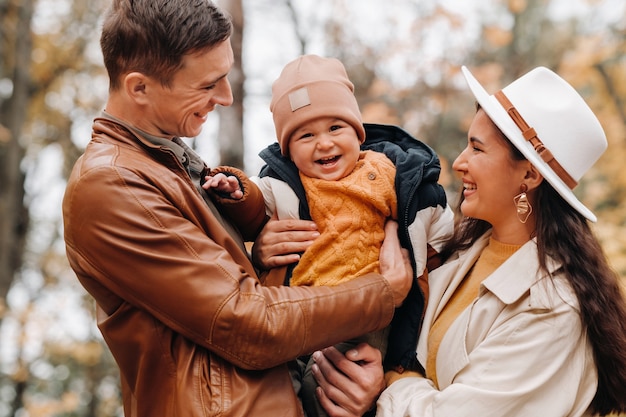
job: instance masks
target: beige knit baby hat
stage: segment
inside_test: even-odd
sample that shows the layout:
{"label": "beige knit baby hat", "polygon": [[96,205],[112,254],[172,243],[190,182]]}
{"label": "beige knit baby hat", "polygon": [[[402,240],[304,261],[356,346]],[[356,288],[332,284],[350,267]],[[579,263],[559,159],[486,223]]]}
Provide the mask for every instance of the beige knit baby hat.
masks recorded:
{"label": "beige knit baby hat", "polygon": [[272,87],[272,98],[270,106],[274,121],[277,138],[283,155],[288,156],[289,152],[288,146],[291,134],[303,124],[320,117],[329,116],[343,120],[353,126],[361,143],[365,140],[365,132],[358,104],[354,95],[354,85],[349,79],[343,65],[339,60],[332,58],[325,58],[315,55],[304,55],[287,64]]}

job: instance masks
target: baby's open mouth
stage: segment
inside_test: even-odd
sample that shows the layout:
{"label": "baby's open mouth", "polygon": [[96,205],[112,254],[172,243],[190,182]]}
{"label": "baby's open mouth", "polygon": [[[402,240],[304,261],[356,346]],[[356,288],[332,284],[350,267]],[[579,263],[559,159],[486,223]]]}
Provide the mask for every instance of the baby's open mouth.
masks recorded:
{"label": "baby's open mouth", "polygon": [[335,162],[340,159],[341,156],[332,156],[334,157],[323,158],[316,161],[319,164],[325,165],[327,164],[331,164]]}

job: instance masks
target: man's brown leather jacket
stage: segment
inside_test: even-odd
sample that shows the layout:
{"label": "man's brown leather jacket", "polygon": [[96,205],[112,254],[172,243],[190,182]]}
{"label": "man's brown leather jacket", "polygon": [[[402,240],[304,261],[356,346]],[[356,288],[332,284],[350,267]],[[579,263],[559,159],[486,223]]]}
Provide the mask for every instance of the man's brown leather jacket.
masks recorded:
{"label": "man's brown leather jacket", "polygon": [[[94,123],[93,137],[84,154],[77,162],[69,180],[63,204],[66,249],[70,264],[84,287],[96,299],[98,325],[121,371],[125,413],[127,417],[300,416],[302,411],[293,390],[285,362],[318,349],[383,327],[389,323],[395,309],[391,290],[382,276],[373,274],[336,287],[296,288],[262,286],[242,244],[243,239],[252,239],[263,223],[263,197],[242,173],[238,176],[244,188],[244,203],[229,205],[228,199],[217,199],[219,211],[206,202],[179,159],[170,148],[153,144],[113,120],[98,118]],[[234,232],[231,223],[239,225],[243,238]]]}

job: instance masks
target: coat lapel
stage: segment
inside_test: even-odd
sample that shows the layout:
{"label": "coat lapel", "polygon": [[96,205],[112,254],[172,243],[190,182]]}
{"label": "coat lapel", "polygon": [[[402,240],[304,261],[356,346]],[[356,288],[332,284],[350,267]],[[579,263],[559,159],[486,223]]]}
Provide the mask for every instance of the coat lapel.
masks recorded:
{"label": "coat lapel", "polygon": [[[487,304],[481,300],[486,291],[492,294],[504,305],[513,304],[526,295],[531,287],[546,275],[540,271],[537,253],[537,246],[534,239],[524,245],[482,283],[480,294],[471,306],[463,311],[446,332],[437,355],[446,359],[437,361],[437,375],[440,388],[451,384],[458,372],[469,363],[467,344],[469,339],[471,347],[480,341],[473,340],[484,336],[484,326],[488,326],[493,315],[499,314],[500,309],[491,304],[495,299],[491,297],[492,301]],[[426,363],[428,342],[427,338],[430,327],[452,295],[472,267],[489,240],[490,232],[480,237],[470,249],[451,260],[433,272],[429,278],[430,296],[418,347],[418,358],[422,364]],[[540,296],[531,294],[530,301],[536,308],[548,308],[550,304],[549,300],[542,300]],[[485,318],[484,322],[469,321],[477,307],[483,312],[476,311],[476,316]],[[556,262],[548,260],[548,269],[551,273],[557,270],[559,266]]]}
{"label": "coat lapel", "polygon": [[418,359],[421,364],[425,364],[427,356],[427,336],[434,321],[469,271],[484,248],[487,244],[491,233],[489,231],[473,244],[466,252],[461,253],[450,259],[443,265],[433,271],[429,275],[429,300],[425,314],[418,345],[417,352]]}

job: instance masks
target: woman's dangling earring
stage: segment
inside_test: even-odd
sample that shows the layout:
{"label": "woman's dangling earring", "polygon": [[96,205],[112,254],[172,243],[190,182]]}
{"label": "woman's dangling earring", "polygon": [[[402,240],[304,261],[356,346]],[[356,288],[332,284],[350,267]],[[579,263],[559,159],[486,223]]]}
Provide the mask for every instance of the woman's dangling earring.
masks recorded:
{"label": "woman's dangling earring", "polygon": [[514,197],[514,201],[518,218],[521,223],[526,223],[527,220],[532,212],[532,207],[529,202],[526,192],[528,188],[526,184],[522,183],[520,187],[520,194]]}

